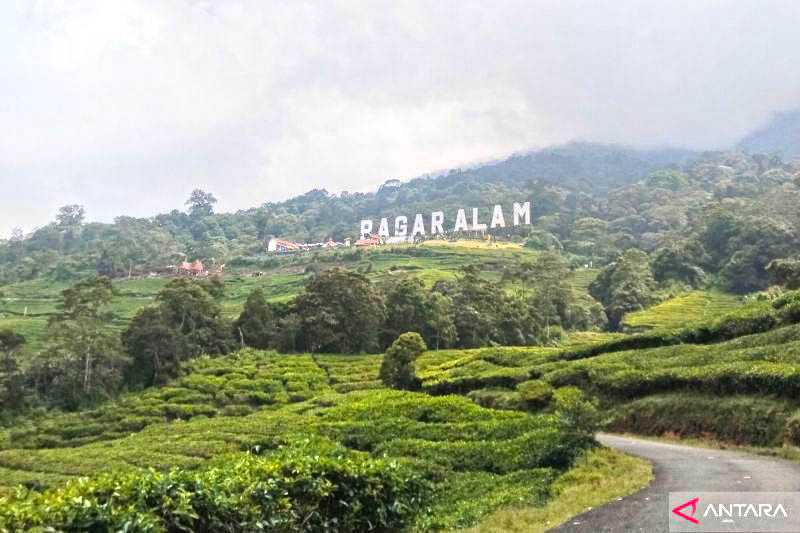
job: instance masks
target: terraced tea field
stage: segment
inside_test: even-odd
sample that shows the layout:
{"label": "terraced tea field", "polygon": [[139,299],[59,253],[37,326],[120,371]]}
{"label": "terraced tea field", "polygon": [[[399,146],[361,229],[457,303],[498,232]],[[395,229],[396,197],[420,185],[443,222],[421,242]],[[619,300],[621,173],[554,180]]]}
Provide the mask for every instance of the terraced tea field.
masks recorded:
{"label": "terraced tea field", "polygon": [[0,482],[7,493],[18,483],[33,487],[57,486],[70,479],[100,472],[129,472],[147,468],[166,469],[172,468],[197,469],[224,456],[256,450],[260,455],[304,441],[329,441],[366,454],[412,461],[437,486],[437,495],[430,512],[419,518],[426,529],[467,525],[501,506],[524,501],[532,505],[546,501],[549,487],[590,442],[564,432],[555,416],[491,410],[479,407],[466,398],[395,391],[379,388],[376,379],[381,358],[373,356],[290,356],[247,350],[233,356],[195,361],[188,374],[166,387],[128,395],[118,401],[90,411],[39,418],[27,427],[4,431],[0,445]]}
{"label": "terraced tea field", "polygon": [[694,291],[669,299],[647,309],[627,314],[622,323],[623,328],[630,331],[665,330],[684,328],[695,324],[712,320],[719,317],[741,305],[741,298],[736,296],[713,291]]}

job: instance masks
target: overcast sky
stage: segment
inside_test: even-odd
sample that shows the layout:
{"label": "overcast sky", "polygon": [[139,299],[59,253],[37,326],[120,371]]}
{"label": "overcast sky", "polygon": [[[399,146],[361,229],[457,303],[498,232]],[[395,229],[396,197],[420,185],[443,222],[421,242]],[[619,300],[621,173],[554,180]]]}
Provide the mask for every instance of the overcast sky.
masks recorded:
{"label": "overcast sky", "polygon": [[0,237],[16,225],[28,229],[51,220],[59,205],[85,204],[89,219],[107,221],[120,214],[147,216],[181,207],[192,189],[202,187],[219,197],[218,210],[234,210],[282,199],[321,186],[332,192],[370,190],[388,178],[403,178],[572,139],[710,148],[727,146],[778,110],[800,106],[800,1],[781,1],[501,1],[368,1],[358,2],[134,0],[0,0]]}

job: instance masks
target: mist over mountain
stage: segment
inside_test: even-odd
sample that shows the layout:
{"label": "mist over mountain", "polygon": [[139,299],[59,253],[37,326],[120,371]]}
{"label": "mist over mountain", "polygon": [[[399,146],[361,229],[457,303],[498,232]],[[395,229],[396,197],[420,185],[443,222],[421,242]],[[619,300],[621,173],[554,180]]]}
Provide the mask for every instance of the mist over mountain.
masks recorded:
{"label": "mist over mountain", "polygon": [[749,134],[738,144],[737,148],[746,152],[751,153],[780,154],[784,159],[793,159],[800,158],[800,108],[794,110],[776,113],[767,124]]}

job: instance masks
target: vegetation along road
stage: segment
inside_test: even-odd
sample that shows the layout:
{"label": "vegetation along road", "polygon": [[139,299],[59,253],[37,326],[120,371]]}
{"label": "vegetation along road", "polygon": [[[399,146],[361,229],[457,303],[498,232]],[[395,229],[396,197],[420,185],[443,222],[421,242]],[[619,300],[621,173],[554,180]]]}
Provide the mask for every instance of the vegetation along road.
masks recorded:
{"label": "vegetation along road", "polygon": [[648,487],[630,496],[575,517],[553,531],[564,532],[665,532],[669,530],[667,509],[669,492],[728,492],[795,491],[800,490],[800,464],[779,459],[736,452],[686,446],[612,435],[602,434],[597,439],[604,445],[647,459],[653,464],[654,480]]}

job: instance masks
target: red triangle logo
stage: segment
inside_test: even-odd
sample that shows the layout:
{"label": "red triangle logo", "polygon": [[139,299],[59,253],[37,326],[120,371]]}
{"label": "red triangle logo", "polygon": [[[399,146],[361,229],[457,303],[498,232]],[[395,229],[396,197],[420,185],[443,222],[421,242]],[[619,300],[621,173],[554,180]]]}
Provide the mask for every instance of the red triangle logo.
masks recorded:
{"label": "red triangle logo", "polygon": [[[694,498],[672,509],[672,513],[694,524],[699,524],[699,520],[698,520],[693,516],[696,512],[699,498]],[[690,514],[685,514],[681,511],[688,507],[692,507],[691,508]]]}

